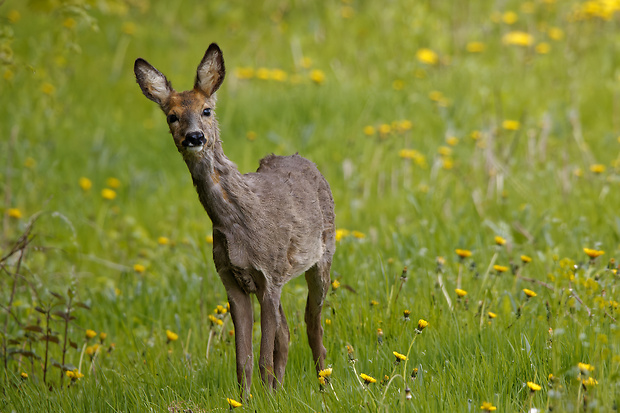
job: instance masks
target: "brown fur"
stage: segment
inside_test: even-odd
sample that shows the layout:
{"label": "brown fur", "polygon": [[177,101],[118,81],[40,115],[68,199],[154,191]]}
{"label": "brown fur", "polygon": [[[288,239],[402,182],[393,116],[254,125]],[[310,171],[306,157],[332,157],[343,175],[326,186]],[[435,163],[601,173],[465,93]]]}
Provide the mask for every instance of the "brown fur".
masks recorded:
{"label": "brown fur", "polygon": [[[262,382],[275,389],[282,382],[288,355],[289,333],[280,298],[283,285],[304,271],[309,290],[305,314],[308,337],[317,372],[324,368],[326,351],[322,343],[321,309],[330,283],[329,271],[335,249],[334,204],[329,185],[313,163],[299,155],[283,156],[270,155],[262,159],[256,172],[243,175],[223,153],[215,112],[215,93],[225,78],[225,67],[221,51],[217,45],[211,44],[198,67],[194,89],[180,93],[175,91],[164,75],[142,59],[136,60],[134,69],[137,81],[146,97],[158,103],[166,115],[176,115],[179,121],[170,123],[170,129],[177,147],[189,169],[200,200],[213,224],[213,256],[217,271],[227,291],[235,332],[238,381],[246,395],[249,391],[253,366],[252,333],[253,318],[250,294],[255,293],[261,306],[261,342],[259,364]],[[202,132],[206,140],[205,146],[191,150],[184,146],[188,133]],[[203,114],[204,108],[212,109],[210,117]]]}

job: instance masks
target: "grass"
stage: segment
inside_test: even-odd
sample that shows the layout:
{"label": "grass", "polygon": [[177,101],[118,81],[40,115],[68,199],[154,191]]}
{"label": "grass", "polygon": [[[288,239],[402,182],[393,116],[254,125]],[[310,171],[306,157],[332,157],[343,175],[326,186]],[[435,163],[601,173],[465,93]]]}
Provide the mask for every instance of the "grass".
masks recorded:
{"label": "grass", "polygon": [[[619,403],[620,334],[617,328],[620,221],[617,211],[620,176],[620,11],[615,3],[566,1],[391,2],[387,4],[356,1],[176,2],[133,1],[9,2],[0,5],[0,110],[1,266],[2,411],[213,411],[229,409],[227,398],[238,399],[234,366],[234,334],[229,314],[218,314],[222,327],[209,319],[217,305],[226,305],[226,296],[211,260],[210,222],[199,204],[186,169],[174,148],[159,109],[142,96],[132,74],[133,59],[143,57],[167,75],[177,89],[189,89],[198,63],[209,43],[216,40],[225,54],[227,73],[217,107],[225,153],[245,172],[254,171],[263,155],[299,153],[317,163],[333,189],[340,235],[331,275],[340,284],[330,292],[324,311],[325,343],[333,373],[325,390],[319,392],[303,323],[306,286],[302,276],[285,287],[282,300],[291,331],[290,359],[282,392],[264,391],[256,367],[251,398],[239,409],[259,411],[476,411],[487,401],[499,410],[612,411]],[[76,367],[85,377],[72,381],[51,363],[61,364],[63,347],[67,349],[64,369]],[[55,303],[48,334],[45,311],[48,303]],[[255,322],[254,349],[258,354],[260,327]],[[460,260],[455,249],[471,250],[472,256]],[[585,247],[605,252],[591,260]],[[428,321],[428,328],[416,333],[419,318]],[[85,338],[87,328],[108,336]],[[361,373],[374,377],[377,383],[363,384]],[[115,191],[113,200],[102,197],[105,188]],[[396,364],[393,350],[409,358]],[[527,381],[542,385],[540,391],[530,391]],[[167,329],[179,336],[169,341]],[[529,299],[523,288],[538,294]],[[457,287],[468,293],[458,299]],[[73,309],[65,315],[70,296]],[[496,235],[507,241],[497,246]],[[493,266],[508,267],[501,274]]]}

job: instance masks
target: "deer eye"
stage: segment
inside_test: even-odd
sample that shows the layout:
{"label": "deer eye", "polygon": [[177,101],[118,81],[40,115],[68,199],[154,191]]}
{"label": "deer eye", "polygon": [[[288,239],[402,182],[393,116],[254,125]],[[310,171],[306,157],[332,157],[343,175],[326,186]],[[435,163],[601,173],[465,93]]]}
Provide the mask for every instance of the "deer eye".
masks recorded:
{"label": "deer eye", "polygon": [[211,108],[205,108],[202,113],[204,117],[205,116],[210,116],[211,114]]}
{"label": "deer eye", "polygon": [[167,116],[167,120],[169,124],[177,122],[179,120],[178,118],[175,114],[171,114]]}

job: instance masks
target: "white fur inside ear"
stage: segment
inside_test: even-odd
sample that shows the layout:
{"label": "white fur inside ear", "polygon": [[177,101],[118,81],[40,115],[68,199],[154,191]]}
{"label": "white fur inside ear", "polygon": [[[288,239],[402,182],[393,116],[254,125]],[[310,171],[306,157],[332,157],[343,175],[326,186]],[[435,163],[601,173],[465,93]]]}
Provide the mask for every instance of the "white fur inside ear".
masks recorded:
{"label": "white fur inside ear", "polygon": [[221,67],[217,58],[219,54],[215,53],[210,58],[201,65],[199,67],[197,71],[197,82],[196,86],[209,95],[213,94],[220,80],[220,76]]}
{"label": "white fur inside ear", "polygon": [[155,98],[161,102],[164,102],[168,97],[170,93],[166,78],[161,74],[150,71],[147,71],[145,78],[147,87],[150,94]]}

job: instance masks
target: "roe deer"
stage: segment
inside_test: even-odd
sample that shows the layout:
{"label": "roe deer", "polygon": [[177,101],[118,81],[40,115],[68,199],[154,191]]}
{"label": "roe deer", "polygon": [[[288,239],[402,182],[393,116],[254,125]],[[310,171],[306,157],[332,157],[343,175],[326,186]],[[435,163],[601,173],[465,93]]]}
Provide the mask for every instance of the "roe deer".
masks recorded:
{"label": "roe deer", "polygon": [[312,162],[298,155],[284,156],[270,155],[262,159],[256,172],[242,175],[223,152],[215,112],[216,92],[224,80],[225,69],[222,51],[214,42],[208,48],[198,67],[193,90],[178,93],[174,90],[165,76],[143,59],[136,59],[134,70],[137,81],[145,96],[159,105],[165,114],[177,148],[188,167],[200,201],[213,223],[213,255],[215,266],[227,292],[235,334],[237,379],[245,397],[249,392],[253,367],[252,338],[253,315],[251,293],[256,294],[261,307],[261,339],[259,364],[261,380],[269,389],[282,384],[288,356],[290,334],[281,303],[281,292],[284,284],[304,271],[309,290],[305,312],[307,334],[317,373],[324,368],[326,353],[322,340],[321,311],[330,283],[330,269],[335,247],[334,204],[329,184]]}

